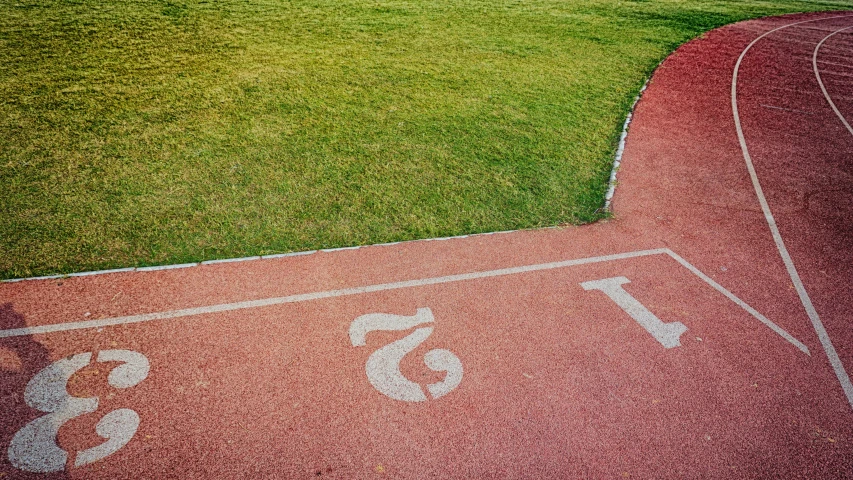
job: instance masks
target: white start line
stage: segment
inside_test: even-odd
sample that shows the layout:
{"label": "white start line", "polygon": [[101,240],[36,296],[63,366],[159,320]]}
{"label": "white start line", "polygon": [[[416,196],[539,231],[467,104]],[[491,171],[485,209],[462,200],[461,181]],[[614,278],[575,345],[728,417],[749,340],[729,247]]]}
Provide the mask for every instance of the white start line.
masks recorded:
{"label": "white start line", "polygon": [[[692,273],[805,354],[810,355],[809,350],[805,345],[738,297],[668,248],[661,248],[554,262],[420,279],[285,296],[236,302],[134,315],[0,330],[0,338],[46,334],[76,330],[97,328],[187,317],[215,313],[256,308],[377,292],[450,283],[534,272],[658,255],[667,255]],[[609,288],[597,288],[603,291],[620,306],[631,304],[622,295]],[[648,314],[627,309],[628,313],[642,325],[649,325]]]}

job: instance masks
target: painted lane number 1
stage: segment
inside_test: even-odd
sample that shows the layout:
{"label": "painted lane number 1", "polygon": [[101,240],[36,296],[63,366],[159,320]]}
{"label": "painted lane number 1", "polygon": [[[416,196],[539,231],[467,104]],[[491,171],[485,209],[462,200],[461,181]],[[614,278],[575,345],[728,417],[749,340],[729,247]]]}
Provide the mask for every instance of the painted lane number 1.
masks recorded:
{"label": "painted lane number 1", "polygon": [[650,334],[667,349],[680,346],[680,336],[688,329],[685,325],[679,322],[664,323],[636,299],[623,289],[621,285],[631,282],[625,277],[614,277],[604,279],[584,282],[580,285],[586,290],[599,290],[603,292]]}

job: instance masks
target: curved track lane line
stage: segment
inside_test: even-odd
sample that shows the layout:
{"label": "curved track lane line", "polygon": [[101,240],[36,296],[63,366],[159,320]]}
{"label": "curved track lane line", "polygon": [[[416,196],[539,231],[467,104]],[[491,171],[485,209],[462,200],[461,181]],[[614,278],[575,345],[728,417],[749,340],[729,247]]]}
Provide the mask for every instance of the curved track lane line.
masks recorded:
{"label": "curved track lane line", "polygon": [[755,39],[741,52],[734,68],[731,87],[731,102],[734,120],[738,138],[744,159],[755,191],[777,248],[799,297],[851,407],[853,407],[853,385],[829,336],[809,296],[786,247],[763,191],[747,146],[740,119],[737,102],[737,83],[739,70],[745,56],[754,45],[772,33],[794,26],[803,24],[842,18],[853,18],[853,15],[840,15],[829,17],[800,21],[778,27],[766,32]]}
{"label": "curved track lane line", "polygon": [[853,129],[839,110],[826,89],[821,77],[818,67],[817,60],[818,54],[820,49],[827,40],[837,34],[846,30],[853,29],[853,25],[836,30],[822,39],[815,48],[812,59],[813,67],[816,78],[825,98],[835,113],[844,125],[850,134],[853,135]]}

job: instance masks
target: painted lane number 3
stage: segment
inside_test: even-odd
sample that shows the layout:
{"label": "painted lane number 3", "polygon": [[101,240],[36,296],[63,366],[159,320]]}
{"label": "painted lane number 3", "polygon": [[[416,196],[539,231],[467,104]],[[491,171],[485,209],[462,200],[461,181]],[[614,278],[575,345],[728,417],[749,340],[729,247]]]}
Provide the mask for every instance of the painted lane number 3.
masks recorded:
{"label": "painted lane number 3", "polygon": [[[68,453],[57,445],[57,435],[60,428],[71,419],[97,411],[99,403],[98,397],[82,398],[70,396],[66,390],[67,383],[74,374],[89,365],[93,353],[86,352],[58,360],[36,374],[29,382],[24,393],[24,401],[31,407],[46,413],[26,425],[14,435],[8,450],[9,460],[15,468],[31,472],[56,472],[64,469],[68,460]],[[129,442],[136,432],[141,419],[134,410],[123,408],[109,412],[100,419],[95,428],[96,433],[107,440],[100,445],[78,452],[73,465],[79,467],[102,459],[116,452]],[[126,350],[101,350],[97,356],[97,362],[124,362],[110,371],[107,380],[111,386],[122,389],[135,386],[147,377],[149,370],[149,362],[145,356],[137,352]]]}
{"label": "painted lane number 3", "polygon": [[[417,328],[407,336],[374,351],[369,357],[366,364],[366,371],[369,382],[381,393],[393,399],[411,402],[422,402],[428,400],[420,385],[407,379],[400,371],[399,367],[402,358],[423,343],[433,333],[433,326]],[[419,308],[414,316],[407,316],[379,313],[363,315],[355,319],[350,325],[349,334],[352,345],[357,347],[366,345],[365,336],[372,331],[396,331],[407,330],[417,326],[434,322],[430,308]],[[460,384],[463,374],[462,363],[456,355],[446,349],[432,349],[424,357],[424,364],[433,371],[446,372],[445,378],[441,381],[427,385],[427,389],[432,398],[436,399],[449,393]]]}

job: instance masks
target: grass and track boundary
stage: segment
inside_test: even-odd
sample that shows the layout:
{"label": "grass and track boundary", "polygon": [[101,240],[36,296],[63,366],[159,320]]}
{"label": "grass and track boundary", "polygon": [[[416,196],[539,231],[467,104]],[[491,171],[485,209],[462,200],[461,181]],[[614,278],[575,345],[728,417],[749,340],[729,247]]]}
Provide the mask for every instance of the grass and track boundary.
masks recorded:
{"label": "grass and track boundary", "polygon": [[680,44],[712,28],[743,19],[797,11],[840,9],[851,2],[714,2],[601,0],[596,2],[348,2],[234,3],[134,1],[120,5],[48,2],[2,5],[0,92],[0,177],[5,191],[0,200],[0,278],[17,278],[119,268],[194,263],[206,261],[588,222],[599,220],[623,123],[637,93],[654,67]]}

